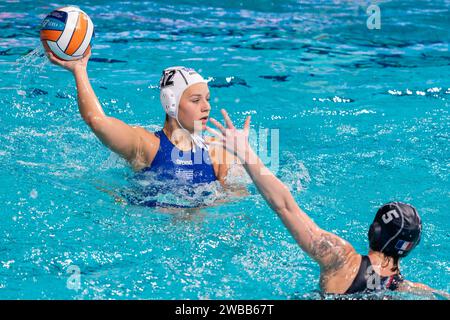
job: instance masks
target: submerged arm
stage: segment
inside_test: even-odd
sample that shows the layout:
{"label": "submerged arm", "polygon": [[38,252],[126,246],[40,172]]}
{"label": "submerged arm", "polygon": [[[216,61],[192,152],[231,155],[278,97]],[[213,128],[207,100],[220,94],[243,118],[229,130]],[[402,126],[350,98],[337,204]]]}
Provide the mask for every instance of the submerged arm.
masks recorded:
{"label": "submerged arm", "polygon": [[415,283],[408,281],[403,281],[401,285],[399,286],[398,291],[405,292],[409,292],[413,294],[416,294],[429,297],[429,298],[434,299],[438,296],[442,297],[447,300],[450,300],[450,294],[447,293],[443,291],[434,289],[430,287],[420,283]]}

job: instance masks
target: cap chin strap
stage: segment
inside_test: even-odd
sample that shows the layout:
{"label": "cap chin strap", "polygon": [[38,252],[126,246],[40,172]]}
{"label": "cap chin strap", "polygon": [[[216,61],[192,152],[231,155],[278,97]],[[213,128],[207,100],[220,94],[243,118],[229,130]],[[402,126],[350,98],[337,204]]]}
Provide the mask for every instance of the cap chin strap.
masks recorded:
{"label": "cap chin strap", "polygon": [[177,109],[175,119],[180,127],[188,133],[191,139],[192,145],[192,150],[194,154],[196,151],[196,146],[200,148],[201,149],[199,150],[204,149],[207,151],[209,150],[209,146],[206,144],[204,138],[199,135],[195,133],[191,133],[186,129],[182,126],[178,119],[178,111]]}

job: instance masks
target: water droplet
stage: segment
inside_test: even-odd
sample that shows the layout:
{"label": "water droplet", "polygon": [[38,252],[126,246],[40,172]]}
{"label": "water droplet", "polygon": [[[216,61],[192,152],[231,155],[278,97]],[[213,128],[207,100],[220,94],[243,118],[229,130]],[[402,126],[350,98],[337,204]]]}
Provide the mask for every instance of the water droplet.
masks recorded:
{"label": "water droplet", "polygon": [[34,199],[36,199],[38,197],[38,193],[35,189],[32,189],[31,193],[30,191],[30,197]]}

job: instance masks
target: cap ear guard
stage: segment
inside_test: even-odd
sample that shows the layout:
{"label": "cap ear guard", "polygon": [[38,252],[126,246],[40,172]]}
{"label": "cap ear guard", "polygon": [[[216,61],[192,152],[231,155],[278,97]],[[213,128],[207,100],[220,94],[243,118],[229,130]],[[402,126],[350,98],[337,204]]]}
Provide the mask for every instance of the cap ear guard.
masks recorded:
{"label": "cap ear guard", "polygon": [[379,223],[375,221],[371,224],[368,234],[369,241],[369,245],[372,250],[377,251],[381,250],[381,245],[380,241],[381,237],[381,227]]}
{"label": "cap ear guard", "polygon": [[417,241],[414,247],[416,246],[420,243],[421,239],[421,233],[420,233]]}
{"label": "cap ear guard", "polygon": [[413,209],[418,218],[419,222],[419,229],[418,238],[414,246],[414,247],[418,245],[419,244],[421,240],[422,230],[422,221],[419,215],[418,214],[417,210],[413,207]]}
{"label": "cap ear guard", "polygon": [[176,118],[177,116],[177,103],[175,95],[173,91],[169,88],[162,88],[160,92],[160,98],[163,108],[167,114],[171,117]]}

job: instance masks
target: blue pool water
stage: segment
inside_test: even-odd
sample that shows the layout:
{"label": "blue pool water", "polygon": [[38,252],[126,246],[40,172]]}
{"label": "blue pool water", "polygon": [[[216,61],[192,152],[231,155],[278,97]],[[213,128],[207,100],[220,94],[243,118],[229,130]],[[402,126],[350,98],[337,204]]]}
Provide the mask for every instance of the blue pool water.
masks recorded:
{"label": "blue pool water", "polygon": [[[392,200],[406,201],[417,207],[425,225],[422,243],[400,265],[405,278],[450,292],[450,220],[449,216],[450,120],[449,1],[378,1],[381,11],[381,30],[369,30],[366,25],[368,1],[206,1],[169,1],[136,2],[131,1],[77,1],[78,5],[89,14],[97,29],[89,71],[91,82],[106,112],[128,123],[157,131],[165,121],[157,87],[161,70],[171,65],[187,65],[212,78],[210,84],[213,117],[220,118],[219,109],[225,107],[238,124],[250,113],[254,129],[279,129],[279,164],[277,175],[290,187],[298,203],[323,228],[348,239],[360,253],[367,253],[366,233],[378,206]],[[132,170],[98,142],[78,114],[74,81],[68,72],[49,64],[39,53],[39,22],[53,9],[63,4],[44,1],[1,1],[0,6],[0,176],[0,299],[318,299],[318,268],[295,243],[281,223],[250,184],[248,197],[226,197],[217,186],[210,186],[211,195],[201,201],[212,206],[198,210],[174,210],[169,212],[121,203],[113,195],[132,188]],[[80,270],[79,288],[71,286],[70,270]],[[246,177],[234,176],[235,183],[246,184]]]}

